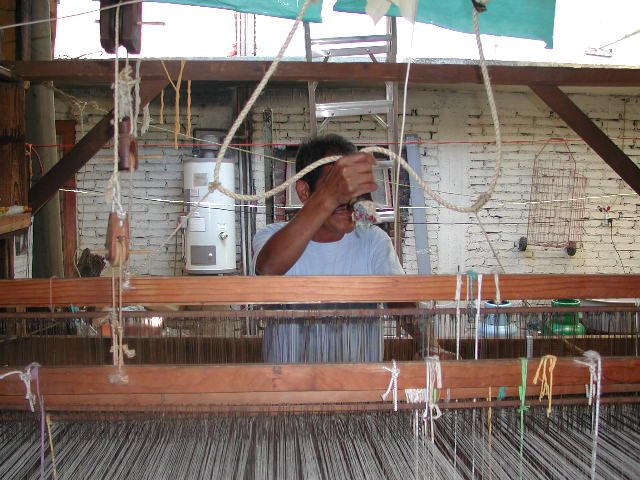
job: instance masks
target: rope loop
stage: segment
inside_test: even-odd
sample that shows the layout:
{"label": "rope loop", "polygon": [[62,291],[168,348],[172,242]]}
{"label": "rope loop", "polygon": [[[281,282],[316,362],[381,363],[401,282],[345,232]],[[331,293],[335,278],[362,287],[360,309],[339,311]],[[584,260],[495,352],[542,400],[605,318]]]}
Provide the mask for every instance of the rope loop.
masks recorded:
{"label": "rope loop", "polygon": [[393,391],[393,400],[394,412],[397,412],[398,402],[398,379],[400,374],[400,370],[397,366],[395,358],[392,362],[392,368],[384,367],[383,366],[383,370],[390,372],[391,376],[387,390],[382,395],[382,400],[386,400],[389,394]]}

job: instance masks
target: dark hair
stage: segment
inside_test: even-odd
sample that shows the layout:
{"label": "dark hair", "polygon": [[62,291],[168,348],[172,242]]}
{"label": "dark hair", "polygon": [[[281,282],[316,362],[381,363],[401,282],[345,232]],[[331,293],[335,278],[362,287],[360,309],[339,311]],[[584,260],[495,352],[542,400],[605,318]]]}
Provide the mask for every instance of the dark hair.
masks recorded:
{"label": "dark hair", "polygon": [[[299,172],[306,167],[316,161],[327,156],[338,155],[345,155],[357,152],[357,149],[355,145],[340,135],[332,134],[308,138],[300,146],[296,156],[296,172]],[[302,179],[308,183],[311,191],[315,191],[315,186],[321,174],[321,168],[318,168],[305,175]]]}

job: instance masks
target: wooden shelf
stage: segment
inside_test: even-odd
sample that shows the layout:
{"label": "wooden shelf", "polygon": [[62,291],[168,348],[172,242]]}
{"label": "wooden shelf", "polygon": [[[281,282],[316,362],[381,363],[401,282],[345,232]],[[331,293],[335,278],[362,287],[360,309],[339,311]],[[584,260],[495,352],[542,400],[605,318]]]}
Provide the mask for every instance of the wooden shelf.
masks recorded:
{"label": "wooden shelf", "polygon": [[31,213],[24,213],[22,214],[8,215],[0,216],[0,235],[8,234],[19,231],[25,229],[29,227],[31,223]]}

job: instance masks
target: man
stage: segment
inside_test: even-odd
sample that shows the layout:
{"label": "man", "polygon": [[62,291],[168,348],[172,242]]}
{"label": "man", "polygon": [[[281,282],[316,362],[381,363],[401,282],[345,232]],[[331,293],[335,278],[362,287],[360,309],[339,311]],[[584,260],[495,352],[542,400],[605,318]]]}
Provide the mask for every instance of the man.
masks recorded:
{"label": "man", "polygon": [[[375,160],[371,155],[358,152],[352,143],[337,135],[328,135],[311,139],[301,145],[296,158],[296,172],[322,158],[335,155],[343,155],[338,161],[312,171],[296,183],[296,191],[304,206],[290,222],[270,224],[256,234],[253,240],[254,266],[256,275],[381,275],[404,274],[388,236],[378,226],[357,228],[348,204],[351,199],[373,192],[377,187],[373,171]],[[346,320],[341,322],[317,322],[287,321],[266,327],[263,345],[265,362],[339,361],[344,362],[382,361],[382,332],[380,323],[363,320]],[[358,305],[363,309],[372,305]]]}

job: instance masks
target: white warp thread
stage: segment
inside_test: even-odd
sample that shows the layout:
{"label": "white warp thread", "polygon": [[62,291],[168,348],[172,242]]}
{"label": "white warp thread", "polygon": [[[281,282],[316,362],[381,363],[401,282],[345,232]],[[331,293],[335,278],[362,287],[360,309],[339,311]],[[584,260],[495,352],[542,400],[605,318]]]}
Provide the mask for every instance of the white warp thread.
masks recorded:
{"label": "white warp thread", "polygon": [[442,377],[440,359],[436,356],[425,357],[426,373],[425,404],[425,409],[423,413],[423,420],[425,421],[429,420],[430,426],[430,432],[432,444],[435,441],[434,436],[434,420],[440,418],[442,414],[441,410],[437,404],[436,395],[436,390],[442,388]]}
{"label": "white warp thread", "polygon": [[587,366],[590,373],[590,381],[586,388],[587,396],[589,405],[591,405],[595,397],[595,408],[593,409],[592,420],[593,437],[591,479],[595,480],[596,476],[596,467],[598,444],[599,422],[600,401],[601,393],[602,371],[602,362],[601,355],[597,352],[593,350],[587,350],[583,355],[587,360],[580,360],[576,359],[574,362]]}

